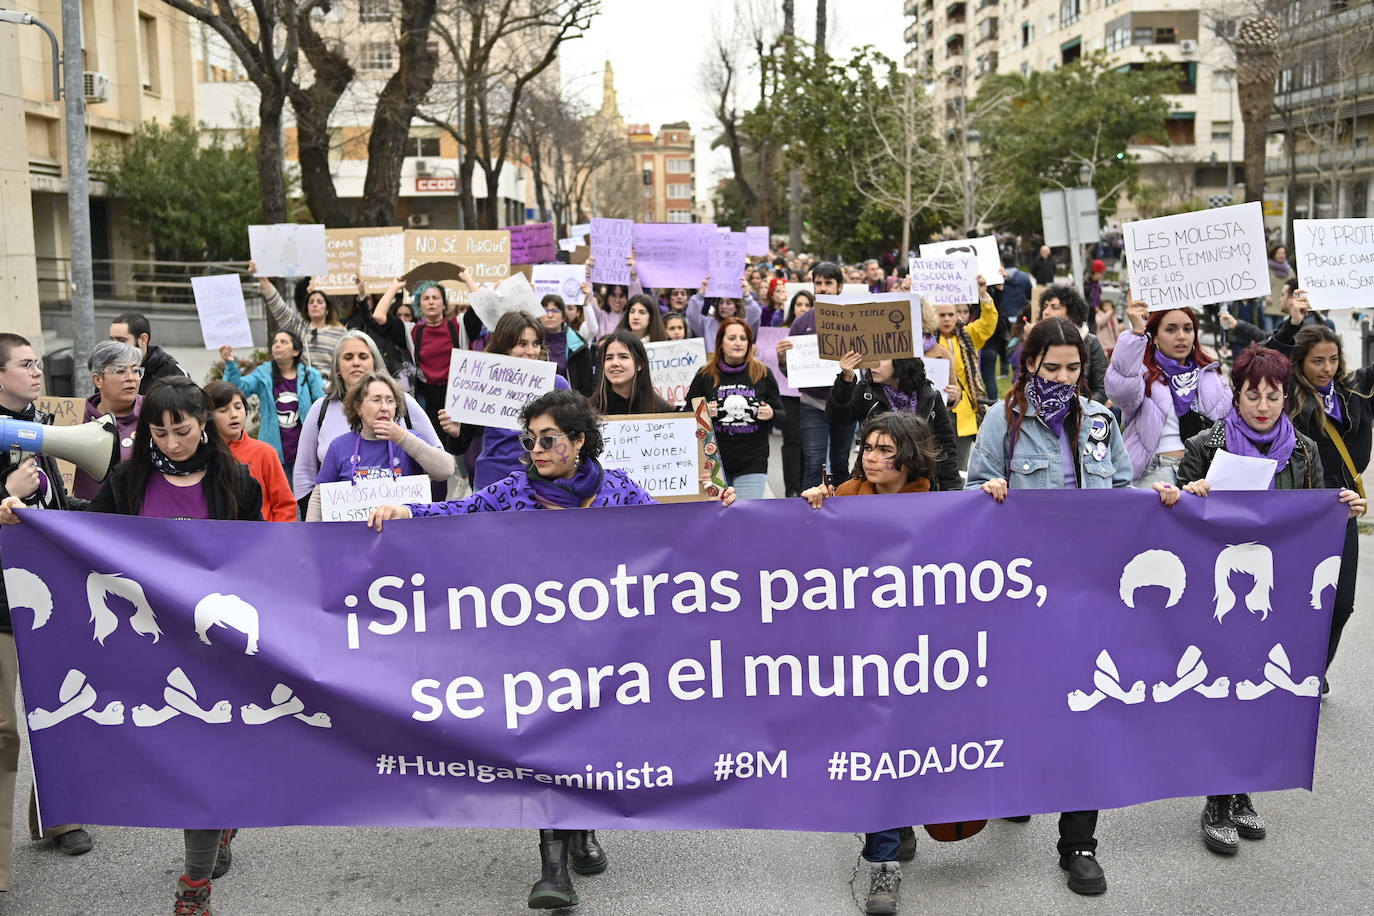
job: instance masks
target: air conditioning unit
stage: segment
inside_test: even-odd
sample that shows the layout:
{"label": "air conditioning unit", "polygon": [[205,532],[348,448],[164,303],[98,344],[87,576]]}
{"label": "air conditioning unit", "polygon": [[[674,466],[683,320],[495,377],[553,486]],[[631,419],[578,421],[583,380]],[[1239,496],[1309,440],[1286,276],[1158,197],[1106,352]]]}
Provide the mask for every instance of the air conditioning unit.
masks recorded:
{"label": "air conditioning unit", "polygon": [[407,219],[407,223],[410,228],[426,228],[430,226],[431,222],[431,216],[427,213],[415,213],[409,215]]}
{"label": "air conditioning unit", "polygon": [[93,71],[83,71],[83,92],[84,100],[89,103],[103,103],[109,101],[110,91],[110,80],[108,76],[102,73]]}
{"label": "air conditioning unit", "polygon": [[1198,48],[1198,42],[1194,40],[1184,39],[1179,42],[1180,51],[1185,54],[1192,54],[1197,52]]}
{"label": "air conditioning unit", "polygon": [[415,170],[417,175],[429,175],[431,171],[431,167],[429,161],[425,159],[417,159],[415,162]]}

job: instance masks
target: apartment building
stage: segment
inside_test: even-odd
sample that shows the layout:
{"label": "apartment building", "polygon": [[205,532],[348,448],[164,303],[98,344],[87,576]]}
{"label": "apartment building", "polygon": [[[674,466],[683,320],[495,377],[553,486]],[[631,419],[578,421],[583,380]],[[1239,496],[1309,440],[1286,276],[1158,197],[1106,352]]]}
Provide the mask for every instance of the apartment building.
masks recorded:
{"label": "apartment building", "polygon": [[[69,252],[65,104],[54,100],[52,47],[41,28],[0,23],[0,134],[11,139],[0,145],[0,326],[37,340],[41,337],[39,302],[69,298],[66,280]],[[81,0],[88,149],[127,138],[146,120],[168,121],[177,114],[195,118],[197,112],[189,19],[160,2],[129,0]],[[93,256],[97,261],[132,258],[136,254],[122,227],[119,204],[106,199],[103,183],[92,182],[90,200]],[[58,0],[29,0],[5,7],[34,14],[62,37],[61,6]],[[95,277],[98,296],[104,279],[98,269]]]}
{"label": "apartment building", "polygon": [[642,177],[643,201],[637,219],[642,222],[693,222],[695,217],[695,173],[694,140],[689,123],[684,121],[661,125],[658,135],[654,135],[648,124],[632,124],[628,126],[629,141],[636,168]]}
{"label": "apartment building", "polygon": [[[1169,145],[1143,145],[1131,147],[1142,163],[1141,178],[1162,188],[1177,203],[1228,192],[1228,173],[1232,189],[1243,185],[1241,125],[1230,50],[1217,33],[1233,34],[1235,23],[1211,21],[1195,0],[906,0],[907,67],[929,74],[936,114],[947,134],[965,127],[981,82],[990,74],[1054,69],[1104,49],[1122,66],[1143,66],[1148,59],[1163,57],[1178,71],[1178,92],[1168,97],[1175,106],[1167,127]],[[1135,208],[1125,201],[1116,219],[1133,219]]]}

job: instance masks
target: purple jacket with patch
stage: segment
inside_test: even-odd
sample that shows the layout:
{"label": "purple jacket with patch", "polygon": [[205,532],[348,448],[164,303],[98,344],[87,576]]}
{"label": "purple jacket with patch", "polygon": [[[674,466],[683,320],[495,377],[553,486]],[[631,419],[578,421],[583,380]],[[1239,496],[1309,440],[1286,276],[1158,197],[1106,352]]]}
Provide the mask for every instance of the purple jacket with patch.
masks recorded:
{"label": "purple jacket with patch", "polygon": [[[413,517],[447,516],[483,512],[536,510],[546,508],[536,497],[526,471],[520,470],[464,499],[433,503],[408,504]],[[621,470],[605,469],[601,487],[588,508],[634,505],[654,505],[658,502]]]}

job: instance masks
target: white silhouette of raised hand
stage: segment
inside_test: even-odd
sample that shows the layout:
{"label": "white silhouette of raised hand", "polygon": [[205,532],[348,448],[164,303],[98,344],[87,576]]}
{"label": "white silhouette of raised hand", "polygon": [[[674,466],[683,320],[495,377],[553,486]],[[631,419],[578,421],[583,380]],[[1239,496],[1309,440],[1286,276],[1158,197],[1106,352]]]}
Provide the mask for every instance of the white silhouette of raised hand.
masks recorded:
{"label": "white silhouette of raised hand", "polygon": [[94,708],[97,698],[96,690],[86,682],[85,674],[75,669],[70,669],[59,689],[59,699],[62,704],[52,711],[36,708],[29,712],[27,719],[30,730],[40,730],[51,727],[77,715],[85,713]]}

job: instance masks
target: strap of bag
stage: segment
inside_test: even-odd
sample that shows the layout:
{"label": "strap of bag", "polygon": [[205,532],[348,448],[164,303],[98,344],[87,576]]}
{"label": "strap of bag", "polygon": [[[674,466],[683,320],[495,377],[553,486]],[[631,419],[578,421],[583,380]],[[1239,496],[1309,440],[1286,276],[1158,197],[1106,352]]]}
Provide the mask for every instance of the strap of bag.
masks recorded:
{"label": "strap of bag", "polygon": [[1323,412],[1322,415],[1324,431],[1341,456],[1346,467],[1352,477],[1356,489],[1362,498],[1367,497],[1362,476],[1357,470],[1339,432],[1331,421],[1330,417]]}

